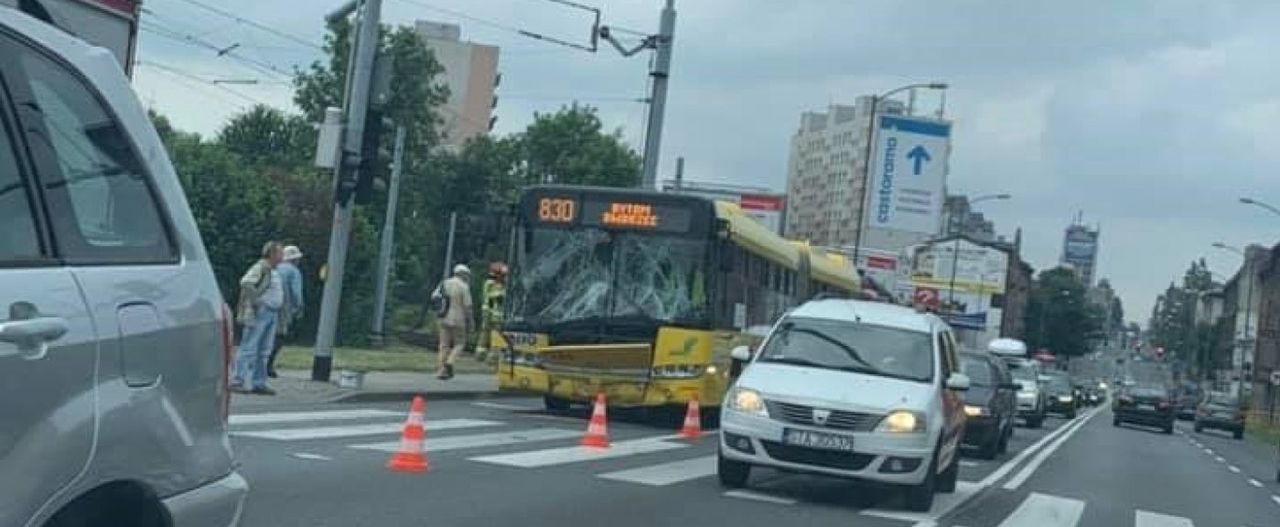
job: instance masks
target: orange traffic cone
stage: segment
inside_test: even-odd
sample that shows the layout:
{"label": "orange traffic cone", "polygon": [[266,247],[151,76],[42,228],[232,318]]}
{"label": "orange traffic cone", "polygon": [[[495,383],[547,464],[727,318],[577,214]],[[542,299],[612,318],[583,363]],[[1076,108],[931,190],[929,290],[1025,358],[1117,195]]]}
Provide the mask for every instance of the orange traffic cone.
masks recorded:
{"label": "orange traffic cone", "polygon": [[604,393],[598,393],[588,428],[580,443],[581,446],[597,448],[607,448],[610,446],[607,432],[606,401]]}
{"label": "orange traffic cone", "polygon": [[695,440],[701,437],[702,433],[700,414],[700,409],[697,395],[695,394],[688,402],[687,410],[683,426],[679,433],[680,436],[686,439]]}
{"label": "orange traffic cone", "polygon": [[409,413],[403,428],[400,447],[387,462],[386,467],[395,472],[419,473],[426,472],[429,466],[424,447],[425,434],[424,425],[424,418],[425,402],[421,396],[417,396],[413,399]]}

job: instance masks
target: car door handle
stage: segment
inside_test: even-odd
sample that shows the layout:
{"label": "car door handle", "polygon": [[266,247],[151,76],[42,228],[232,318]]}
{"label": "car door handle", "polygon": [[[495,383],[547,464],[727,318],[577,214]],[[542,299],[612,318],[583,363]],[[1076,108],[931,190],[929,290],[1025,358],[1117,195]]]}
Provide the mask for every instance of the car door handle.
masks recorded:
{"label": "car door handle", "polygon": [[[43,358],[47,352],[49,342],[63,337],[71,328],[65,319],[58,317],[39,317],[37,318],[0,322],[0,341],[14,344],[23,358],[30,360],[37,360]],[[0,356],[6,355],[0,349]]]}

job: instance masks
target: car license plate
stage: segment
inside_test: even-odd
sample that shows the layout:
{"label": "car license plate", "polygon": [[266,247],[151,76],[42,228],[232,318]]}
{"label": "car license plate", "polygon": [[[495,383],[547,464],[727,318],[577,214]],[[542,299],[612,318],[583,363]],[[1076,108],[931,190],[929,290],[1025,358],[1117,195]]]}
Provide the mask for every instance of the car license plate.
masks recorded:
{"label": "car license plate", "polygon": [[1141,410],[1154,410],[1156,406],[1149,404],[1140,404],[1136,407]]}
{"label": "car license plate", "polygon": [[850,436],[794,429],[784,429],[783,444],[828,450],[846,451],[850,452],[854,450],[854,439]]}

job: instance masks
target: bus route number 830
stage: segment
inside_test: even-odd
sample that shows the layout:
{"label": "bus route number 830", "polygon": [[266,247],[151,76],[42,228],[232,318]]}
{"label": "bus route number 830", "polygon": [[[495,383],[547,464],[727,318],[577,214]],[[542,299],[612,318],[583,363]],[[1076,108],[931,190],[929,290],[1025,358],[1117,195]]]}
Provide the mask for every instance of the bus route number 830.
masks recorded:
{"label": "bus route number 830", "polygon": [[557,198],[540,198],[538,204],[538,218],[541,222],[566,224],[571,223],[575,220],[576,210],[576,204],[573,199]]}

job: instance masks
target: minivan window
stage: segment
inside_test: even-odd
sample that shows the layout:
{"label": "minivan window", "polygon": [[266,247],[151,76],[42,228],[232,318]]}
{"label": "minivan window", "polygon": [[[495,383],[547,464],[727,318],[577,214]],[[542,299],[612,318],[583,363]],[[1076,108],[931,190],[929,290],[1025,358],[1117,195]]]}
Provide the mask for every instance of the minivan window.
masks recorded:
{"label": "minivan window", "polygon": [[781,323],[765,344],[760,354],[759,361],[807,366],[857,372],[926,382],[932,379],[933,367],[933,350],[931,334],[927,333],[847,321],[792,317]]}
{"label": "minivan window", "polygon": [[89,89],[59,64],[32,50],[24,49],[21,62],[30,91],[20,91],[28,100],[20,100],[29,144],[51,154],[55,162],[49,162],[47,157],[37,159],[39,179],[47,200],[60,255],[71,261],[103,261],[141,263],[172,260],[174,253],[146,176],[123,130]]}
{"label": "minivan window", "polygon": [[0,263],[33,260],[40,256],[40,246],[26,186],[20,173],[15,153],[16,145],[4,119],[0,116]]}

